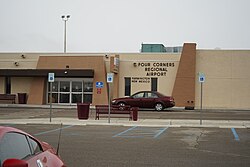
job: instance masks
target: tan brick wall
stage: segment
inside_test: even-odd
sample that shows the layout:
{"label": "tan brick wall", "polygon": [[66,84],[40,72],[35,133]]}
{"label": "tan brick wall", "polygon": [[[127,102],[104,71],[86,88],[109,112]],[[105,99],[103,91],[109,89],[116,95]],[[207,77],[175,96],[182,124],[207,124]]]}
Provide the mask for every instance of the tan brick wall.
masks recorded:
{"label": "tan brick wall", "polygon": [[[103,56],[40,56],[39,60],[37,64],[37,69],[66,69],[66,66],[69,66],[69,70],[72,69],[92,69],[94,70],[94,74],[93,83],[94,84],[98,81],[99,82],[101,81],[105,83],[101,94],[97,94],[97,90],[94,85],[93,88],[93,99],[92,103],[93,105],[98,104],[107,104],[107,95],[106,72],[105,65],[103,60]],[[46,88],[41,91],[37,92],[38,87],[46,87],[47,77],[45,84],[44,81],[39,79],[35,80],[32,85],[30,92],[30,96],[29,103],[32,104],[38,104],[45,103],[44,98],[45,96],[46,98]],[[39,85],[40,86],[34,86],[35,83]],[[43,98],[36,98],[34,97],[39,97],[38,96]]]}
{"label": "tan brick wall", "polygon": [[[206,79],[204,84],[203,82],[203,107],[207,108],[240,109],[250,109],[250,105],[249,101],[250,97],[250,51],[238,50],[197,50],[197,59],[196,57],[197,65],[197,72],[204,72]],[[200,108],[200,84],[196,75],[196,108]]]}
{"label": "tan brick wall", "polygon": [[185,43],[183,47],[183,49],[178,69],[174,86],[173,91],[173,96],[175,100],[176,104],[176,106],[181,107],[194,107],[195,103],[195,86],[196,58],[196,44],[194,43]]}

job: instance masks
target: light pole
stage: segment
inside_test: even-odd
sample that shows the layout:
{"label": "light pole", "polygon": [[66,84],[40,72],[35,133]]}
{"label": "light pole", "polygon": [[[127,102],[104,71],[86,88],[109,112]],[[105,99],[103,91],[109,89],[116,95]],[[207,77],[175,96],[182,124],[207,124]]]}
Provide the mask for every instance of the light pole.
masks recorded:
{"label": "light pole", "polygon": [[70,15],[62,15],[61,17],[64,22],[64,53],[66,53],[66,23],[70,17]]}

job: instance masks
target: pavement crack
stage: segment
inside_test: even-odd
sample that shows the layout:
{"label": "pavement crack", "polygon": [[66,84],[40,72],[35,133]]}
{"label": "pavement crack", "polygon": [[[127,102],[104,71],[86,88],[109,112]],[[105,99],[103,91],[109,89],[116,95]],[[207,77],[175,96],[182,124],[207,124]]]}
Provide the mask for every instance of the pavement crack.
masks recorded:
{"label": "pavement crack", "polygon": [[196,136],[196,142],[195,140],[196,144],[194,146],[195,149],[198,149],[200,144],[200,140],[204,133],[202,130],[200,133],[200,135]]}

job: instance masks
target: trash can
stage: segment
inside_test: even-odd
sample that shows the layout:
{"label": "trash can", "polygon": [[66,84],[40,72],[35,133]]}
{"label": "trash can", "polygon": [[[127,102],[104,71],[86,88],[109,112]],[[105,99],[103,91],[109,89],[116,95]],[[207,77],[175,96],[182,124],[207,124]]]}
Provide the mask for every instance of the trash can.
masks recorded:
{"label": "trash can", "polygon": [[77,103],[77,109],[78,115],[78,119],[88,119],[89,117],[89,108],[90,104],[88,103]]}
{"label": "trash can", "polygon": [[18,93],[18,103],[21,104],[26,104],[27,100],[27,94],[25,93]]}
{"label": "trash can", "polygon": [[133,107],[131,108],[132,110],[132,115],[133,117],[132,116],[133,121],[137,121],[138,119],[138,107]]}

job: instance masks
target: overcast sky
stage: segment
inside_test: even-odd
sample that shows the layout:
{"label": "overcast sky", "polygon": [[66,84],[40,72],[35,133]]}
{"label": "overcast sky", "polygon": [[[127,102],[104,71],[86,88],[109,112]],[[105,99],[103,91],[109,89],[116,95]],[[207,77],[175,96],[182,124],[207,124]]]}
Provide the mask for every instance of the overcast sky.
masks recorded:
{"label": "overcast sky", "polygon": [[197,43],[197,48],[202,49],[212,49],[216,48],[227,49],[250,49],[250,0],[0,0],[0,52],[63,52],[64,28],[64,23],[61,18],[61,15],[68,14],[71,16],[67,23],[67,52],[139,52],[142,43],[161,43],[167,46],[180,46],[185,42],[193,42]]}

